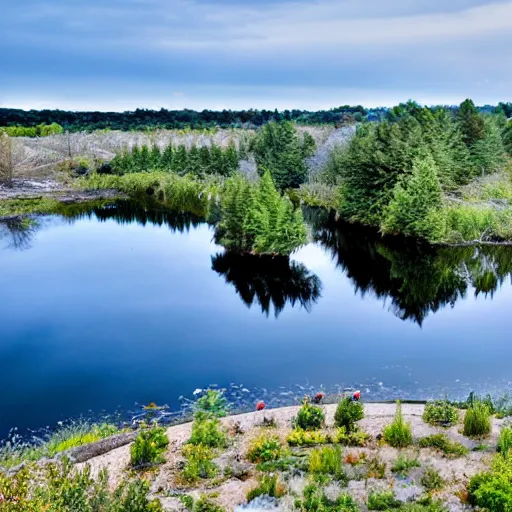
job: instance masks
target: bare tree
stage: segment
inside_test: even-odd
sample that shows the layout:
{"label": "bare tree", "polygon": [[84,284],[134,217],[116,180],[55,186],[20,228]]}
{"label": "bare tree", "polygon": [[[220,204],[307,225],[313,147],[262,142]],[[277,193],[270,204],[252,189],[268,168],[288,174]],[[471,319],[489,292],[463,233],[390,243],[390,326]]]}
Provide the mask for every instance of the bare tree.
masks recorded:
{"label": "bare tree", "polygon": [[12,146],[12,142],[10,137],[5,134],[0,134],[0,184],[4,184],[11,185],[13,176]]}

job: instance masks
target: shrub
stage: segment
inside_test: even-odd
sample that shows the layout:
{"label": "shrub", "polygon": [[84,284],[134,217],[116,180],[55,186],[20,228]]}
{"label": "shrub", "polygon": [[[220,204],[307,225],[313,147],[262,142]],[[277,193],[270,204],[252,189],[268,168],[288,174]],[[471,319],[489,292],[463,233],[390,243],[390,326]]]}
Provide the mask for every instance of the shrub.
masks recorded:
{"label": "shrub", "polygon": [[470,502],[478,507],[495,512],[510,512],[512,509],[512,458],[508,457],[506,458],[501,455],[497,455],[493,460],[491,467],[491,471],[479,474],[473,477],[470,482],[468,490]]}
{"label": "shrub", "polygon": [[336,409],[334,418],[336,427],[340,427],[345,428],[348,433],[352,432],[354,430],[356,422],[364,418],[364,406],[358,401],[354,401],[349,396],[341,399]]}
{"label": "shrub", "polygon": [[422,466],[417,458],[408,458],[406,455],[400,454],[399,455],[394,464],[392,468],[392,472],[403,476],[407,475],[410,469]]}
{"label": "shrub", "polygon": [[219,420],[215,417],[209,417],[206,413],[198,412],[193,423],[191,436],[188,443],[195,445],[201,444],[213,448],[218,448],[225,447],[227,443],[226,435],[222,428]]}
{"label": "shrub", "polygon": [[322,428],[325,419],[325,415],[323,411],[320,407],[312,405],[309,403],[308,399],[305,399],[297,414],[295,421],[297,427],[306,430],[314,430]]}
{"label": "shrub", "polygon": [[427,468],[421,478],[420,482],[423,487],[428,491],[439,490],[444,486],[444,481],[440,475],[438,471],[433,468]]}
{"label": "shrub", "polygon": [[437,401],[429,402],[426,404],[423,416],[423,420],[431,425],[447,427],[457,423],[459,418],[458,410],[446,400],[439,400]]}
{"label": "shrub", "polygon": [[491,431],[492,425],[491,418],[491,414],[488,406],[482,402],[476,401],[466,412],[464,420],[464,425],[463,434],[469,437],[480,437],[488,435]]}
{"label": "shrub", "polygon": [[382,511],[388,511],[392,509],[400,508],[401,502],[396,499],[392,491],[386,491],[377,493],[373,492],[369,494],[367,505],[369,510]]}
{"label": "shrub", "polygon": [[227,400],[224,394],[223,390],[216,390],[208,389],[205,394],[198,398],[194,405],[195,412],[207,413],[216,417],[223,417],[227,416],[228,406]]}
{"label": "shrub", "polygon": [[300,428],[296,428],[288,435],[286,439],[287,443],[291,446],[311,446],[315,445],[326,444],[329,440],[327,435],[320,431],[307,431]]}
{"label": "shrub", "polygon": [[303,498],[295,500],[295,509],[304,512],[359,512],[360,508],[351,496],[347,494],[343,494],[333,501],[328,499],[322,489],[314,484],[309,484],[304,489],[303,494]]}
{"label": "shrub", "polygon": [[208,497],[202,496],[196,503],[193,509],[193,512],[226,512],[223,508],[212,501]]}
{"label": "shrub", "polygon": [[259,483],[257,487],[249,491],[247,495],[247,501],[251,501],[257,497],[264,495],[275,498],[279,498],[283,496],[286,492],[284,487],[279,481],[278,475],[277,474],[273,475],[264,475],[260,478]]}
{"label": "shrub", "polygon": [[501,429],[497,445],[497,451],[506,457],[509,453],[512,448],[512,427],[508,426],[505,426]]}
{"label": "shrub", "polygon": [[384,429],[383,437],[388,444],[396,448],[403,448],[412,444],[412,436],[411,425],[404,421],[400,402],[398,400],[397,405],[396,412],[394,421]]}
{"label": "shrub", "polygon": [[155,426],[150,429],[142,431],[136,438],[131,446],[130,452],[131,458],[131,465],[134,467],[142,467],[157,464],[164,462],[163,453],[169,442],[164,428]]}
{"label": "shrub", "polygon": [[309,457],[309,462],[308,469],[310,473],[322,475],[328,475],[332,476],[337,480],[346,482],[347,478],[343,468],[342,452],[340,446],[332,447],[328,446],[312,450]]}
{"label": "shrub", "polygon": [[358,430],[347,433],[345,427],[339,427],[336,431],[332,439],[334,443],[346,446],[362,447],[366,446],[370,439],[370,435],[362,431]]}
{"label": "shrub", "polygon": [[274,461],[282,457],[283,453],[283,447],[279,437],[264,434],[253,440],[248,451],[247,456],[248,460],[255,463]]}
{"label": "shrub", "polygon": [[466,447],[459,443],[451,441],[448,438],[445,434],[436,434],[430,436],[424,437],[419,440],[419,444],[421,448],[430,447],[435,448],[443,452],[445,456],[461,457],[466,455],[470,452]]}
{"label": "shrub", "polygon": [[368,460],[366,470],[366,478],[382,479],[385,477],[386,465],[377,455]]}
{"label": "shrub", "polygon": [[183,454],[186,459],[185,465],[183,469],[183,477],[186,482],[194,482],[200,479],[206,479],[214,477],[217,473],[218,469],[212,460],[214,456],[213,452],[209,447],[202,445],[185,445],[183,449]]}

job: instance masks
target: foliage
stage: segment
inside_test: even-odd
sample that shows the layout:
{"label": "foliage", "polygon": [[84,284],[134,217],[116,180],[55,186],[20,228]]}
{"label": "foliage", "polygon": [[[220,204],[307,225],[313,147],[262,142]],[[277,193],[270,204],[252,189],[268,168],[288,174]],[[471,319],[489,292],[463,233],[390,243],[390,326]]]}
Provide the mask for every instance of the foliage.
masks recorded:
{"label": "foliage", "polygon": [[278,436],[270,435],[265,433],[253,440],[250,445],[247,455],[248,460],[257,463],[279,460],[282,456],[284,451],[283,446]]}
{"label": "foliage", "polygon": [[304,158],[311,155],[315,147],[314,139],[308,134],[300,138],[293,124],[287,121],[279,122],[272,122],[264,126],[257,135],[254,141],[254,152],[260,175],[269,172],[278,189],[296,188],[305,181],[307,170],[304,162]]}
{"label": "foliage", "polygon": [[405,455],[400,453],[395,461],[391,471],[398,474],[402,476],[406,476],[410,469],[421,467],[421,464],[417,458],[410,458]]}
{"label": "foliage", "polygon": [[191,436],[188,443],[195,445],[203,445],[212,448],[218,448],[225,447],[227,443],[226,433],[222,428],[221,424],[217,417],[211,416],[207,413],[201,411],[196,413],[192,428]]}
{"label": "foliage", "polygon": [[464,142],[468,147],[472,146],[484,137],[485,123],[483,118],[479,113],[474,103],[471,99],[466,99],[460,106],[457,116],[457,120],[461,130]]}
{"label": "foliage", "polygon": [[424,437],[419,440],[419,444],[421,448],[430,447],[435,448],[443,452],[445,456],[450,457],[461,457],[466,455],[470,452],[466,447],[459,443],[451,441],[448,438],[445,434],[435,434],[430,436]]}
{"label": "foliage", "polygon": [[406,423],[403,418],[401,404],[398,400],[394,421],[389,425],[384,428],[383,436],[385,441],[390,445],[396,448],[403,448],[412,444],[412,432],[410,423]]}
{"label": "foliage", "polygon": [[201,496],[201,498],[194,504],[193,512],[226,512],[223,508],[215,503],[205,496]]}
{"label": "foliage", "polygon": [[335,433],[332,437],[333,442],[340,445],[347,446],[362,447],[366,446],[371,437],[370,435],[365,432],[361,430],[354,430],[350,432],[347,432],[345,427],[338,427]]}
{"label": "foliage", "polygon": [[497,444],[497,451],[503,455],[504,457],[508,457],[512,448],[512,426],[503,426],[500,431],[499,438]]}
{"label": "foliage", "polygon": [[258,486],[250,490],[247,494],[247,501],[249,502],[258,497],[263,495],[268,496],[274,498],[279,498],[285,495],[286,491],[283,485],[279,480],[279,476],[276,474],[272,475],[264,475],[260,477]]}
{"label": "foliage", "polygon": [[412,163],[412,171],[410,175],[404,175],[395,185],[392,198],[385,210],[381,227],[385,233],[400,233],[426,239],[430,241],[437,241],[443,239],[445,231],[444,217],[441,212],[442,200],[441,187],[437,175],[436,165],[432,157],[427,154],[414,159]]}
{"label": "foliage", "polygon": [[163,171],[176,173],[180,175],[190,174],[198,176],[216,175],[227,176],[234,174],[238,170],[239,156],[235,145],[231,142],[226,148],[215,145],[198,147],[194,145],[188,148],[184,145],[174,146],[171,142],[162,150],[156,144],[150,148],[146,145],[133,147],[130,151],[126,150],[122,153],[117,155],[110,162],[109,168],[103,168],[107,171],[119,175],[130,173],[157,171]]}
{"label": "foliage", "polygon": [[386,467],[386,463],[381,460],[379,456],[375,456],[367,460],[366,474],[366,478],[384,479],[385,475]]}
{"label": "foliage", "polygon": [[364,418],[364,407],[359,401],[355,401],[350,397],[343,397],[340,401],[336,409],[334,417],[335,427],[344,428],[347,433],[353,432],[355,429],[356,422]]}
{"label": "foliage", "polygon": [[468,487],[470,502],[474,505],[493,512],[510,512],[512,509],[512,457],[503,457],[500,453],[493,460],[490,471],[476,475],[472,478]]}
{"label": "foliage", "polygon": [[243,176],[235,176],[227,181],[221,198],[221,219],[216,229],[215,236],[217,242],[228,250],[241,253],[269,254],[287,256],[296,249],[306,243],[306,230],[300,209],[294,209],[288,197],[281,197],[275,187],[270,175],[267,171],[260,180],[258,186],[251,185]]}
{"label": "foliage", "polygon": [[423,420],[431,425],[447,427],[451,426],[457,423],[459,419],[457,408],[452,405],[446,400],[435,400],[437,401],[428,402],[425,406],[423,416]]}
{"label": "foliage", "polygon": [[396,499],[394,493],[391,491],[385,491],[381,492],[371,492],[368,497],[367,505],[369,510],[382,511],[387,511],[400,508],[401,502]]}
{"label": "foliage", "polygon": [[302,428],[298,427],[293,430],[288,435],[286,439],[287,443],[291,446],[312,446],[316,445],[325,444],[330,440],[328,436],[324,433],[320,431],[316,430],[303,430]]}
{"label": "foliage", "polygon": [[315,406],[309,403],[309,399],[305,398],[302,405],[299,409],[297,415],[295,419],[295,423],[297,427],[303,430],[315,430],[320,429],[324,425],[325,417],[324,412],[321,407]]}
{"label": "foliage", "polygon": [[[102,470],[96,479],[92,478],[90,469],[88,465],[81,471],[76,471],[70,463],[64,460],[62,464],[50,464],[40,469],[32,468],[27,465],[13,476],[6,476],[0,472],[0,511],[19,512],[39,512],[48,511],[71,512],[144,512],[160,512],[162,509],[159,500],[150,501],[148,495],[150,486],[147,481],[140,479],[132,481],[123,481],[115,490],[110,488],[107,470]],[[37,481],[37,485],[31,484]]]}
{"label": "foliage", "polygon": [[492,425],[491,413],[488,405],[480,401],[475,401],[473,405],[466,412],[464,419],[464,427],[463,432],[465,436],[472,437],[480,437],[488,435],[491,431]]}
{"label": "foliage", "polygon": [[4,133],[11,137],[43,137],[63,133],[63,127],[56,123],[52,123],[49,125],[42,123],[35,126],[10,126],[0,127],[0,135]]}
{"label": "foliage", "polygon": [[347,477],[343,469],[343,461],[341,448],[338,446],[333,447],[329,446],[316,449],[313,449],[310,454],[309,459],[308,471],[313,474],[326,475],[330,475],[335,479],[343,482],[347,482]]}
{"label": "foliage", "polygon": [[186,482],[194,482],[200,479],[206,479],[214,477],[217,474],[218,470],[217,466],[213,463],[214,454],[209,447],[202,445],[196,445],[188,444],[184,446],[182,453],[186,460],[183,470],[182,475]]}
{"label": "foliage", "polygon": [[194,405],[194,410],[197,412],[204,412],[212,415],[218,418],[227,416],[228,410],[228,403],[223,390],[208,389],[205,394],[204,394],[197,399]]}
{"label": "foliage", "polygon": [[134,468],[144,467],[161,463],[165,461],[163,454],[169,443],[165,428],[156,426],[140,432],[131,446],[130,451],[130,463]]}
{"label": "foliage", "polygon": [[420,480],[421,485],[428,491],[438,490],[442,488],[445,483],[438,471],[433,468],[427,468],[422,476]]}
{"label": "foliage", "polygon": [[360,508],[352,497],[347,494],[342,494],[335,500],[329,500],[321,488],[314,484],[309,484],[304,489],[302,499],[297,499],[295,502],[295,509],[301,512],[359,512]]}

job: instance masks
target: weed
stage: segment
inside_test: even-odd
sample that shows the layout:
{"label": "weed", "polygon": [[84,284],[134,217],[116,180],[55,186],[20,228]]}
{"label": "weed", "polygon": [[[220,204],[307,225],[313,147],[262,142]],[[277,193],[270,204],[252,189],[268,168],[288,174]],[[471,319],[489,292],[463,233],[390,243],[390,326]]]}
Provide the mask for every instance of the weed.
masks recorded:
{"label": "weed", "polygon": [[361,464],[365,462],[366,460],[366,454],[364,453],[359,454],[355,453],[350,453],[345,456],[345,461],[344,459],[345,464],[348,464],[353,466]]}
{"label": "weed", "polygon": [[322,428],[325,419],[325,415],[323,411],[320,407],[309,404],[309,399],[305,398],[302,405],[299,410],[296,417],[295,421],[296,427],[300,428],[304,430],[314,430]]}
{"label": "weed", "polygon": [[396,473],[402,476],[406,476],[410,469],[417,468],[421,466],[421,464],[417,458],[408,458],[406,455],[400,454],[399,455],[391,469],[393,473]]}
{"label": "weed", "polygon": [[226,435],[217,417],[211,416],[204,412],[197,412],[193,423],[191,436],[188,442],[195,445],[203,444],[204,445],[213,448],[219,448],[227,446],[227,440]]}
{"label": "weed", "polygon": [[491,417],[491,412],[488,405],[480,401],[475,401],[473,405],[467,410],[464,420],[464,425],[463,434],[469,437],[482,437],[488,435],[491,431],[492,426]]}
{"label": "weed", "polygon": [[155,426],[150,429],[140,432],[131,446],[130,451],[131,460],[130,461],[131,465],[136,468],[146,467],[164,462],[163,453],[170,442],[167,437],[165,428]]}
{"label": "weed", "polygon": [[218,390],[208,389],[205,394],[198,398],[194,405],[195,411],[202,413],[207,413],[216,417],[226,417],[228,410],[228,403],[223,390]]}
{"label": "weed", "polygon": [[179,493],[170,493],[165,495],[168,497],[172,497],[176,498],[181,501],[181,502],[184,506],[189,512],[192,512],[194,508],[194,499],[191,495],[187,494]]}
{"label": "weed", "polygon": [[263,475],[259,480],[259,485],[251,490],[247,494],[247,501],[249,502],[259,496],[263,495],[275,498],[279,498],[285,495],[286,491],[277,474],[273,475]]}
{"label": "weed", "polygon": [[501,429],[497,445],[497,451],[507,458],[512,448],[512,427],[508,426],[505,426]]}
{"label": "weed", "polygon": [[339,403],[335,412],[334,421],[335,419],[335,426],[344,428],[348,434],[354,430],[356,422],[364,418],[364,407],[359,401],[355,401],[348,397],[344,397]]}
{"label": "weed", "polygon": [[284,457],[274,461],[262,462],[257,465],[257,468],[259,471],[273,473],[273,472],[284,471],[288,470],[291,466],[300,465],[298,457]]}
{"label": "weed", "polygon": [[383,437],[386,442],[393,447],[398,448],[403,448],[412,444],[412,437],[411,424],[404,421],[400,401],[397,401],[397,406],[394,421],[384,429]]}
{"label": "weed", "polygon": [[202,445],[186,445],[183,449],[183,454],[186,459],[186,462],[182,474],[185,481],[190,482],[194,482],[200,479],[205,479],[212,478],[217,474],[218,470],[217,466],[213,462],[214,455],[212,451],[209,447]]}
{"label": "weed", "polygon": [[347,482],[347,477],[343,469],[343,465],[342,452],[340,446],[332,447],[329,446],[311,450],[308,469],[310,473],[322,475],[329,475],[338,481]]}
{"label": "weed", "polygon": [[193,512],[226,512],[223,508],[212,501],[208,497],[202,496],[196,503],[194,507]]}
{"label": "weed", "polygon": [[383,492],[373,492],[369,494],[367,505],[369,510],[382,511],[388,511],[392,509],[396,509],[400,507],[401,502],[396,499],[392,491],[385,491]]}
{"label": "weed", "polygon": [[344,427],[339,427],[332,438],[332,442],[345,446],[362,447],[366,446],[371,437],[366,433],[360,430],[354,430],[347,433],[346,428]]}
{"label": "weed", "polygon": [[444,455],[448,457],[461,457],[467,455],[469,451],[466,447],[459,443],[449,440],[445,434],[436,434],[430,436],[424,437],[419,440],[419,445],[423,448],[430,447],[435,448],[443,452]]}
{"label": "weed", "polygon": [[476,452],[486,451],[489,447],[488,445],[484,444],[479,444],[473,448],[473,451]]}
{"label": "weed", "polygon": [[459,418],[459,414],[456,408],[446,400],[438,400],[426,404],[423,416],[423,420],[431,425],[438,426],[448,427],[457,423]]}
{"label": "weed", "polygon": [[274,461],[282,457],[284,450],[281,442],[278,436],[271,436],[264,434],[253,440],[248,451],[247,456],[248,460],[255,463]]}
{"label": "weed", "polygon": [[444,486],[444,481],[440,475],[438,471],[433,468],[427,468],[421,478],[420,482],[423,487],[428,491],[439,490]]}
{"label": "weed", "polygon": [[333,501],[329,500],[321,488],[314,484],[309,484],[304,489],[302,499],[297,499],[295,502],[295,509],[301,512],[359,512],[360,508],[351,496],[347,494],[343,494]]}
{"label": "weed", "polygon": [[300,428],[295,428],[286,438],[287,443],[291,446],[311,446],[315,445],[326,444],[329,440],[327,435],[320,431],[307,431]]}
{"label": "weed", "polygon": [[385,477],[386,465],[377,455],[368,460],[366,470],[366,478],[382,479]]}

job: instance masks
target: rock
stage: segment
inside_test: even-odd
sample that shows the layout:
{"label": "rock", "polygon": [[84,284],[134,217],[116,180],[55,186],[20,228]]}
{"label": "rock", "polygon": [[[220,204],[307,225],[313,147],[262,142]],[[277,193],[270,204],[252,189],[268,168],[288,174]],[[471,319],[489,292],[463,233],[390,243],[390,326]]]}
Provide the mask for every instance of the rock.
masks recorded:
{"label": "rock", "polygon": [[231,475],[235,478],[244,481],[246,480],[251,476],[252,468],[251,464],[242,462],[238,462],[234,461],[230,467],[231,471]]}

